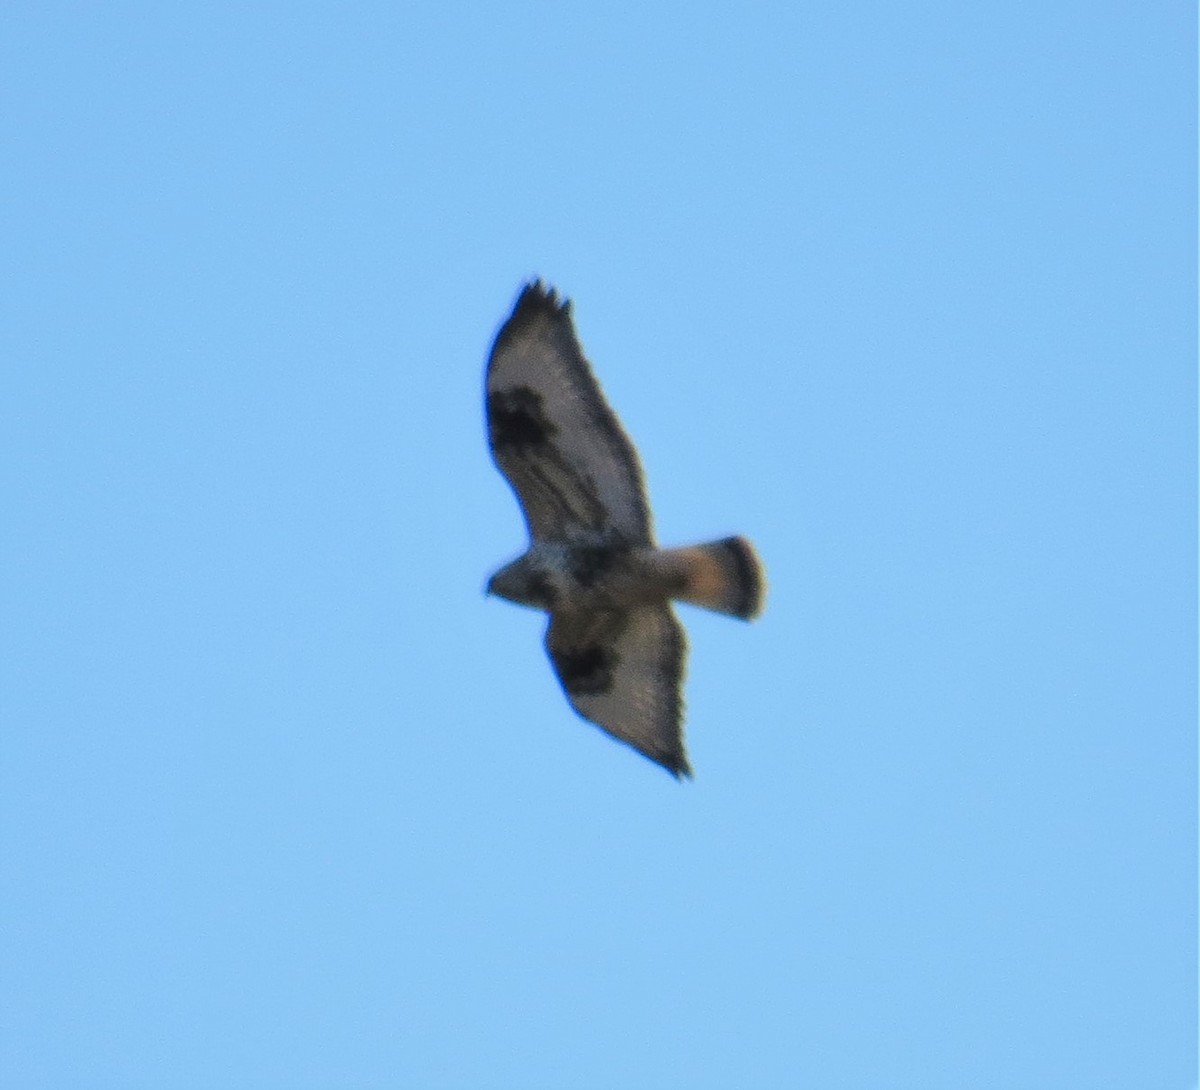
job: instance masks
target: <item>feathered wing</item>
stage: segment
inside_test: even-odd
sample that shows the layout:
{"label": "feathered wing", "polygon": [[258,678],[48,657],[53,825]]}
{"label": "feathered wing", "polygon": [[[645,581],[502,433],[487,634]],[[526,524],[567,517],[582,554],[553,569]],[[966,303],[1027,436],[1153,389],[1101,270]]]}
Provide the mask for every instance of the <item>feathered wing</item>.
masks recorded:
{"label": "feathered wing", "polygon": [[684,632],[669,605],[653,605],[626,611],[552,615],[546,635],[546,647],[566,695],[579,714],[681,778],[692,775],[683,742],[681,685],[686,647]]}
{"label": "feathered wing", "polygon": [[569,302],[560,302],[555,293],[536,282],[524,288],[510,317],[498,333],[489,357],[486,382],[489,441],[495,462],[516,492],[533,540],[563,540],[591,532],[614,533],[630,543],[650,543],[651,520],[638,458],[634,448],[606,400],[582,352],[573,327]]}

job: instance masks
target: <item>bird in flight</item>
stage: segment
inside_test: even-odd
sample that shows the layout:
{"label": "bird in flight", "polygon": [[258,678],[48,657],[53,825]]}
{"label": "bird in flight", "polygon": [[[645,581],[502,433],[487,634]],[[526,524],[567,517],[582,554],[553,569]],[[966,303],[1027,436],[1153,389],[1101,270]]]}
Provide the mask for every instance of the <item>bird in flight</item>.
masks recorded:
{"label": "bird in flight", "polygon": [[637,452],[602,394],[574,331],[570,304],[536,281],[525,286],[491,347],[486,376],[486,415],[491,453],[519,500],[531,539],[528,551],[489,578],[488,593],[549,613],[545,647],[567,698],[579,714],[680,778],[692,775],[683,741],[681,688],[686,647],[684,633],[670,602],[677,599],[745,620],[761,610],[764,588],[762,569],[750,542],[737,536],[690,547],[659,548],[654,544],[650,511]]}

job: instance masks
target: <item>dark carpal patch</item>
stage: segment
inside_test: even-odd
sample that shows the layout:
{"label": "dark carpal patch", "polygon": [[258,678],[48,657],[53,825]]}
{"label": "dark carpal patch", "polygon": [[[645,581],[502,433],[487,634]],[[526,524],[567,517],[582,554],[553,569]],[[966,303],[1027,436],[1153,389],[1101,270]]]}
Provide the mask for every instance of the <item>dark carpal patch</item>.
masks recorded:
{"label": "dark carpal patch", "polygon": [[544,413],[541,396],[527,386],[517,386],[510,389],[489,393],[487,400],[487,410],[490,438],[494,449],[498,450],[509,447],[526,448],[542,445],[556,433],[556,429]]}
{"label": "dark carpal patch", "polygon": [[619,658],[614,652],[598,645],[584,647],[561,650],[555,654],[555,661],[562,683],[569,693],[577,695],[598,694],[607,692],[612,688],[614,672]]}

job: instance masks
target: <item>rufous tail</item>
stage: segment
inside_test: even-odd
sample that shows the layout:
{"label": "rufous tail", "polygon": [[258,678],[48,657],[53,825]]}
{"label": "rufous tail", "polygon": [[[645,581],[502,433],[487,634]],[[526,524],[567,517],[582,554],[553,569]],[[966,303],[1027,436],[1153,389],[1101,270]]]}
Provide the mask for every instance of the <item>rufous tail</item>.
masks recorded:
{"label": "rufous tail", "polygon": [[665,550],[673,568],[680,573],[682,588],[674,593],[676,598],[714,611],[746,619],[756,616],[762,609],[765,587],[762,567],[750,542],[743,537],[734,536],[706,544]]}

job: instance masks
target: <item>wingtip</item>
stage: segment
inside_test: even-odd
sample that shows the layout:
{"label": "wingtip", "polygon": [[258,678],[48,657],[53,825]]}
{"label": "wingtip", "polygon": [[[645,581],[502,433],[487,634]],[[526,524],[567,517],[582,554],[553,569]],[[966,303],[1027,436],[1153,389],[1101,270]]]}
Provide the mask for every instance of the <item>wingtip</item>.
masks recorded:
{"label": "wingtip", "polygon": [[682,752],[677,755],[652,758],[679,783],[693,779],[693,771],[686,756]]}
{"label": "wingtip", "polygon": [[566,298],[561,298],[555,288],[546,285],[540,277],[535,277],[524,285],[519,294],[513,310],[512,318],[531,317],[538,313],[548,313],[556,316],[569,314],[571,310],[571,301]]}
{"label": "wingtip", "polygon": [[509,316],[498,331],[489,356],[490,361],[517,338],[539,323],[557,325],[565,319],[569,324],[571,320],[571,301],[560,297],[555,289],[546,286],[540,278],[535,278],[524,285],[520,291]]}

